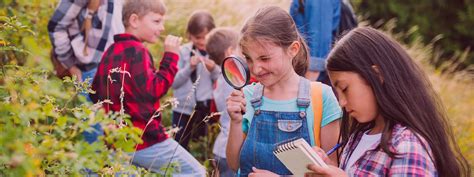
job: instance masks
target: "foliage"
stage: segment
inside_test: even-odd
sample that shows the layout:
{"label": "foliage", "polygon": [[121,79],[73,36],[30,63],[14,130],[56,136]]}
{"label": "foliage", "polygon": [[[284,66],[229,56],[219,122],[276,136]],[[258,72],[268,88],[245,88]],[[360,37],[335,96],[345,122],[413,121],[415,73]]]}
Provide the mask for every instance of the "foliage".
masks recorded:
{"label": "foliage", "polygon": [[[472,30],[474,27],[474,1],[470,0],[420,0],[415,2],[407,0],[391,1],[368,0],[364,1],[358,0],[354,0],[357,7],[357,13],[368,19],[370,23],[379,26],[393,18],[398,19],[394,30],[397,32],[407,32],[413,28],[417,28],[417,32],[401,40],[407,43],[412,42],[418,35],[422,36],[425,45],[433,41],[435,49],[433,53],[438,55],[433,55],[429,61],[439,67],[444,61],[458,62],[463,63],[455,68],[457,70],[465,69],[474,63],[474,53],[472,50],[474,46],[474,34]],[[468,53],[464,58],[460,57],[463,53]]]}
{"label": "foliage", "polygon": [[[0,3],[0,48],[0,64],[14,64],[23,65],[27,63],[31,65],[38,66],[38,65],[43,68],[51,68],[50,64],[46,62],[41,62],[49,56],[49,39],[47,29],[47,23],[56,5],[56,1],[26,0],[2,0]],[[25,51],[31,52],[28,55]]]}
{"label": "foliage", "polygon": [[[85,102],[85,98],[77,94],[87,90],[84,85],[67,77],[63,82],[55,78],[51,78],[51,72],[39,69],[27,69],[23,67],[12,65],[4,65],[0,77],[3,83],[0,88],[0,128],[2,132],[0,136],[0,175],[5,176],[25,176],[51,174],[56,175],[67,175],[78,174],[86,168],[100,174],[112,174],[116,172],[122,172],[137,171],[135,167],[123,162],[128,162],[126,152],[132,152],[136,143],[141,141],[139,137],[140,130],[129,126],[121,128],[115,128],[116,120],[120,115],[114,114],[106,115],[100,108],[100,103],[95,105]],[[89,144],[84,141],[81,135],[82,131],[93,131],[91,126],[99,122],[104,128],[107,136],[96,143]]]}

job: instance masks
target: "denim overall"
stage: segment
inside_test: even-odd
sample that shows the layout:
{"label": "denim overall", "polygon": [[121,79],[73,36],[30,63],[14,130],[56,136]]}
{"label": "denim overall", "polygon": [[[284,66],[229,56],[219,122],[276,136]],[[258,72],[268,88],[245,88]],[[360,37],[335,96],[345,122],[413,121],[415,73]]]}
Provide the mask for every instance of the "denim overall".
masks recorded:
{"label": "denim overall", "polygon": [[310,102],[310,81],[304,78],[300,77],[300,81],[298,90],[297,105],[299,109],[299,112],[284,112],[260,110],[262,103],[263,89],[263,85],[256,85],[251,101],[252,106],[255,111],[250,127],[240,153],[240,176],[247,176],[252,171],[252,167],[254,167],[271,171],[280,175],[291,175],[291,173],[280,161],[273,153],[275,146],[283,142],[300,138],[304,138],[308,142],[310,142],[310,138],[308,126],[306,118],[306,110],[309,106]]}

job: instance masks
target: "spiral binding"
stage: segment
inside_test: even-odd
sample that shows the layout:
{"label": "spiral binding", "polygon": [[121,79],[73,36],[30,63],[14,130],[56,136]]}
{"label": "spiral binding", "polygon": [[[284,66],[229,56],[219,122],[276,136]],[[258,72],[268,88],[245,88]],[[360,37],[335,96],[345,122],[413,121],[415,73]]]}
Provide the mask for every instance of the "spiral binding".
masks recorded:
{"label": "spiral binding", "polygon": [[297,148],[294,143],[295,142],[289,142],[287,143],[276,146],[278,147],[273,151],[276,153],[281,153],[283,152],[292,150]]}

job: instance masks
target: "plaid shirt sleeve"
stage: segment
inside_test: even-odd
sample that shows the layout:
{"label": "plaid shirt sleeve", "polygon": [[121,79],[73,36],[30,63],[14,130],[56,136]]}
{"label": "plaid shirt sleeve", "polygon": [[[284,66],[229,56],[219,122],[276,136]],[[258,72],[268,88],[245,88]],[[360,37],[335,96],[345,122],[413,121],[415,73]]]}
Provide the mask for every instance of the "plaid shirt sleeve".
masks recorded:
{"label": "plaid shirt sleeve", "polygon": [[403,136],[395,148],[399,154],[392,160],[388,176],[437,176],[437,171],[430,156],[431,151],[429,147],[424,148],[422,143],[427,145],[426,141],[420,137],[421,138],[417,138],[414,134],[410,133],[409,134],[404,133]]}
{"label": "plaid shirt sleeve", "polygon": [[61,0],[52,17],[48,23],[48,30],[50,39],[54,49],[54,53],[56,54],[59,61],[68,68],[69,68],[75,64],[74,53],[71,44],[70,36],[68,32],[68,28],[75,22],[76,17],[80,14],[81,10],[87,6],[88,2],[87,0],[77,0],[73,1],[67,0]]}
{"label": "plaid shirt sleeve", "polygon": [[173,82],[175,76],[178,70],[177,65],[178,55],[174,53],[169,52],[165,52],[160,64],[158,72],[156,71],[152,61],[150,53],[146,51],[143,64],[146,72],[146,82],[144,90],[152,95],[154,98],[158,99],[165,95],[168,90],[171,86]]}

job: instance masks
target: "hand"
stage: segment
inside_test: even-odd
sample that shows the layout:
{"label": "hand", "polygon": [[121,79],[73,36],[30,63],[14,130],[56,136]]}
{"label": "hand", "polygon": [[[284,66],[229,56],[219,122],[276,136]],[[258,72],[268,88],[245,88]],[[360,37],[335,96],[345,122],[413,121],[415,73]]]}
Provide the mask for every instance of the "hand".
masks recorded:
{"label": "hand", "polygon": [[192,56],[190,59],[190,66],[192,70],[195,70],[197,65],[201,61],[199,57],[200,56]]}
{"label": "hand", "polygon": [[313,146],[313,150],[317,153],[326,164],[331,165],[337,166],[337,163],[335,163],[329,158],[324,150],[317,146]]}
{"label": "hand", "polygon": [[280,176],[276,174],[267,170],[258,169],[254,167],[252,167],[253,173],[252,171],[249,175],[249,177],[278,177]]}
{"label": "hand", "polygon": [[346,172],[345,172],[341,169],[335,166],[329,165],[328,166],[330,167],[326,168],[313,164],[310,165],[308,165],[307,168],[312,171],[305,174],[305,177],[322,177],[320,176],[327,177],[346,177],[348,176]]}
{"label": "hand", "polygon": [[77,66],[73,66],[68,69],[72,76],[76,76],[77,80],[78,81],[82,81],[82,72]]}
{"label": "hand", "polygon": [[236,123],[241,123],[242,119],[242,113],[246,111],[246,102],[245,97],[243,92],[239,90],[234,90],[227,99],[226,102],[227,110],[231,119],[231,122]]}
{"label": "hand", "polygon": [[180,37],[175,36],[171,35],[168,35],[165,40],[164,44],[164,48],[165,52],[173,52],[171,53],[179,54],[179,48],[181,44],[182,38]]}
{"label": "hand", "polygon": [[212,60],[208,58],[203,58],[203,62],[208,71],[211,72],[213,71],[216,65],[216,63]]}
{"label": "hand", "polygon": [[305,74],[305,78],[306,78],[311,81],[316,81],[318,79],[320,72],[314,71],[309,71]]}

